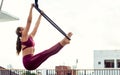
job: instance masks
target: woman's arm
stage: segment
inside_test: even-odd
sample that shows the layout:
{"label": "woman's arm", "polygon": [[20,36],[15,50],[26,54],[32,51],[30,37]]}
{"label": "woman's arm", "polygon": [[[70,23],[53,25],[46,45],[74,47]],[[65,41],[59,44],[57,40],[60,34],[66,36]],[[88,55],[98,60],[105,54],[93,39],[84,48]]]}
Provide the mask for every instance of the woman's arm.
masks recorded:
{"label": "woman's arm", "polygon": [[39,15],[38,19],[37,20],[34,28],[32,32],[31,31],[31,36],[34,37],[37,31],[40,24],[41,19],[42,15]]}
{"label": "woman's arm", "polygon": [[29,12],[29,16],[28,17],[26,26],[23,32],[23,36],[27,36],[28,35],[28,31],[29,31],[32,20],[32,11],[34,4],[32,4]]}

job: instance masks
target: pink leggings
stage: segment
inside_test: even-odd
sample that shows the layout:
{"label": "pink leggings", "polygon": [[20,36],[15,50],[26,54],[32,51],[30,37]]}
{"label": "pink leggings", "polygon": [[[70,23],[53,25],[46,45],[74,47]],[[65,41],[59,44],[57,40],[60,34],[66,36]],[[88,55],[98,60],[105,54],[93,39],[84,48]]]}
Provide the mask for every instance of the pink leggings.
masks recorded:
{"label": "pink leggings", "polygon": [[55,54],[60,51],[63,47],[60,43],[58,43],[49,49],[39,53],[35,55],[30,54],[23,57],[23,63],[24,67],[28,70],[34,70],[40,66],[43,62],[51,56]]}

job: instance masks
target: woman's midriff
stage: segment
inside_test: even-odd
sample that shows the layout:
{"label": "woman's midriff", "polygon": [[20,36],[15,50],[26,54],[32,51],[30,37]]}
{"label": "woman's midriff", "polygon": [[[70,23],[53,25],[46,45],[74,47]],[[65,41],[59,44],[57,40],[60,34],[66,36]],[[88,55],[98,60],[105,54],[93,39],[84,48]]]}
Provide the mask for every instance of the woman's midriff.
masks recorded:
{"label": "woman's midriff", "polygon": [[22,49],[22,53],[23,57],[30,54],[34,54],[34,48],[32,47],[28,47],[30,48],[27,48],[23,50]]}

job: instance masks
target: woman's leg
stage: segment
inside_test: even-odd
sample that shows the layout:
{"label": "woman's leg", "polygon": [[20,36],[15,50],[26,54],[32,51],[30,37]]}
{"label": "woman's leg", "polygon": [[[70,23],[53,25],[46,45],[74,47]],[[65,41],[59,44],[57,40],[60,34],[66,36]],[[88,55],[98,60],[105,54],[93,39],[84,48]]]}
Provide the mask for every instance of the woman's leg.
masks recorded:
{"label": "woman's leg", "polygon": [[[64,38],[64,39],[52,47],[46,50],[35,55],[31,58],[32,63],[33,61],[34,67],[35,68],[36,68],[40,65],[51,56],[59,52],[65,45],[70,43],[70,39],[69,41],[67,38]],[[72,33],[68,33],[68,37],[71,37],[72,35]]]}
{"label": "woman's leg", "polygon": [[34,66],[32,68],[36,69],[38,66],[39,66],[46,60],[51,56],[59,52],[63,47],[60,43],[58,43],[52,47],[51,48],[39,53],[35,55],[31,58],[31,61]]}
{"label": "woman's leg", "polygon": [[[52,47],[44,51],[32,56],[32,58],[31,56],[28,63],[27,63],[29,66],[28,65],[29,69],[29,70],[33,70],[37,68],[46,60],[51,56],[59,52],[63,47],[64,46],[69,43],[70,40],[66,39],[68,38],[64,38],[64,39]],[[71,37],[72,35],[73,34],[69,33],[68,36]]]}

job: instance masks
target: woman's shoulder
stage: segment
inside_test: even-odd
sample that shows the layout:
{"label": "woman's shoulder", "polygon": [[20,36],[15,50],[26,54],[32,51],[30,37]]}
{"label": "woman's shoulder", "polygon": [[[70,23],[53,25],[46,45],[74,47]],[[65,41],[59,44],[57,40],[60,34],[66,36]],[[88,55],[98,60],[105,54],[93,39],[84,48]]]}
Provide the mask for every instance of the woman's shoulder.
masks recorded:
{"label": "woman's shoulder", "polygon": [[29,36],[30,35],[25,35],[27,36],[22,36],[21,41],[22,42],[24,42],[28,40]]}

